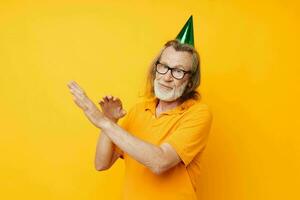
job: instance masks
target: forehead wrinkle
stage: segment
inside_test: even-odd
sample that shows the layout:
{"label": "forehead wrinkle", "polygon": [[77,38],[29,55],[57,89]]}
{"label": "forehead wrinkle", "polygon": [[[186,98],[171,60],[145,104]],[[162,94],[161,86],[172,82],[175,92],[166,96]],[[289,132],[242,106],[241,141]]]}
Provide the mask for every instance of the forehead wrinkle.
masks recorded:
{"label": "forehead wrinkle", "polygon": [[[180,51],[176,51],[173,46],[172,48],[168,47],[162,53],[160,57],[160,62],[167,65],[172,68],[177,67],[183,68],[185,70],[191,70],[188,68],[191,68],[192,64],[192,55],[191,55],[187,52]],[[189,64],[186,64],[187,63]]]}
{"label": "forehead wrinkle", "polygon": [[185,69],[183,65],[170,66],[169,64],[163,61],[160,61],[160,63],[161,63],[170,67],[170,68],[183,69],[184,70]]}

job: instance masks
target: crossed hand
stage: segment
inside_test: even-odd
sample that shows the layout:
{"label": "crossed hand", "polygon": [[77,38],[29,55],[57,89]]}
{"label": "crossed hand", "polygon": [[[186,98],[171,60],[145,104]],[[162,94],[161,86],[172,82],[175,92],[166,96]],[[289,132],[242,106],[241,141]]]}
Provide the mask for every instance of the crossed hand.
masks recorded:
{"label": "crossed hand", "polygon": [[122,108],[122,103],[120,99],[116,97],[110,96],[112,95],[106,96],[104,96],[99,102],[99,104],[102,110],[102,113],[98,108],[90,99],[86,94],[84,90],[74,81],[70,81],[68,84],[69,89],[73,96],[73,99],[77,106],[82,109],[82,110],[86,116],[96,127],[101,128],[101,123],[105,121],[105,118],[108,118],[116,122],[121,118],[126,115],[126,111]]}

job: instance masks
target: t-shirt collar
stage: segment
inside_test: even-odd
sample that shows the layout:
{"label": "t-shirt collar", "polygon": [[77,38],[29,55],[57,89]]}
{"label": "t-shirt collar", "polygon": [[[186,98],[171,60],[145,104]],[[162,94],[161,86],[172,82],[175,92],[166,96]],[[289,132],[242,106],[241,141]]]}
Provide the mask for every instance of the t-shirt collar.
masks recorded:
{"label": "t-shirt collar", "polygon": [[[195,100],[193,99],[188,99],[176,107],[172,109],[162,113],[163,114],[178,114],[182,113],[188,109],[191,106],[195,103]],[[153,97],[150,99],[146,100],[145,105],[145,111],[149,110],[153,115],[155,115],[156,107],[158,103],[159,99],[157,97]]]}

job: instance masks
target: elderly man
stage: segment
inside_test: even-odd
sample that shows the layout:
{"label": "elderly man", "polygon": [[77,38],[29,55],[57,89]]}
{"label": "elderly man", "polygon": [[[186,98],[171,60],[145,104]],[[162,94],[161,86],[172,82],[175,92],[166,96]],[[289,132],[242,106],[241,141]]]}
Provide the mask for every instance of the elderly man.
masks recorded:
{"label": "elderly man", "polygon": [[[168,41],[150,67],[148,79],[148,99],[133,106],[127,114],[123,109],[121,101],[117,98],[112,96],[106,96],[100,102],[101,112],[97,107],[87,96],[75,81],[71,81],[68,85],[76,103],[84,112],[88,119],[101,130],[97,146],[95,160],[95,166],[98,171],[109,169],[118,158],[124,159],[126,168],[123,195],[123,199],[186,199],[197,199],[196,192],[198,187],[202,152],[205,148],[212,120],[212,115],[207,104],[203,103],[196,89],[200,83],[200,64],[199,55],[193,46],[192,30],[192,18],[190,18],[180,33],[190,32],[189,37],[178,35],[175,40]],[[119,126],[117,121],[125,115],[123,122]]]}

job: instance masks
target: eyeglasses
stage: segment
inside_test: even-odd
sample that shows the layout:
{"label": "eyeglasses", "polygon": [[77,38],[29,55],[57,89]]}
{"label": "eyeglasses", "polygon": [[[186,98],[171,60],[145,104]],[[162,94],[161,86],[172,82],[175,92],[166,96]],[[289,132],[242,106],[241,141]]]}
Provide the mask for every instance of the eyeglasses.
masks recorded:
{"label": "eyeglasses", "polygon": [[158,61],[157,61],[155,65],[156,65],[156,71],[160,74],[164,75],[164,74],[168,73],[169,70],[171,70],[171,73],[172,77],[178,80],[183,79],[183,78],[187,73],[191,73],[191,71],[187,71],[180,69],[176,68],[172,68],[167,65],[163,64]]}

